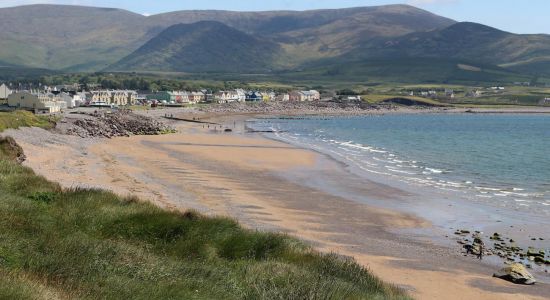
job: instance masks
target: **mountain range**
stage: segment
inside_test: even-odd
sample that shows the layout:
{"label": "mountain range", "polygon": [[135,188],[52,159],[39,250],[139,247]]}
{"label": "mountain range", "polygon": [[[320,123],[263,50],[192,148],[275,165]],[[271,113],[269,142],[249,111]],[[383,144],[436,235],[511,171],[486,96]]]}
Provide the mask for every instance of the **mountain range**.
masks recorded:
{"label": "mountain range", "polygon": [[149,71],[199,73],[263,74],[285,74],[342,77],[394,78],[402,74],[422,74],[420,80],[442,81],[459,78],[482,78],[493,81],[540,76],[550,76],[550,35],[522,35],[509,33],[480,24],[454,21],[408,5],[394,5],[327,10],[251,12],[211,11],[182,11],[146,16],[119,9],[56,5],[31,5],[0,9],[0,66],[50,69],[68,72],[79,71]]}

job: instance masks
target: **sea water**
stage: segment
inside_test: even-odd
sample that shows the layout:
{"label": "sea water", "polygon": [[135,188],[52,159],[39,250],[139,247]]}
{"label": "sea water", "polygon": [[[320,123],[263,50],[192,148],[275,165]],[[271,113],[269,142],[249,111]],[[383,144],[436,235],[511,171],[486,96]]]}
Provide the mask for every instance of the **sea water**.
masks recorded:
{"label": "sea water", "polygon": [[538,114],[388,114],[351,117],[289,117],[257,119],[247,125],[255,129],[276,131],[274,137],[283,141],[324,153],[351,166],[379,177],[408,184],[456,194],[473,201],[480,201],[516,210],[523,210],[543,215],[550,215],[550,115]]}

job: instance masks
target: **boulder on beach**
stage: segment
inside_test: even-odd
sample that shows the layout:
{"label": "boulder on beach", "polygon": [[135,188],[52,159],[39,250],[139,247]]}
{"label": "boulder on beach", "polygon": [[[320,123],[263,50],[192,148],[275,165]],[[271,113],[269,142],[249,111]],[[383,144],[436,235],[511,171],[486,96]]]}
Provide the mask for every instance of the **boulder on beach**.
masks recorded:
{"label": "boulder on beach", "polygon": [[493,276],[499,278],[510,281],[514,283],[519,284],[531,285],[536,283],[536,280],[533,275],[529,273],[523,265],[519,263],[515,263],[504,268],[495,273]]}

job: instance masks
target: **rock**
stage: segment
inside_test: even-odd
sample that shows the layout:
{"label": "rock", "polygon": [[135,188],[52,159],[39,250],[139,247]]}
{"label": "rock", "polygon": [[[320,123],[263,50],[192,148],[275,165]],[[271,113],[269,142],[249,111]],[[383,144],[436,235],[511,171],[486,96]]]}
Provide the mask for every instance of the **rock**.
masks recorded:
{"label": "rock", "polygon": [[26,156],[24,153],[23,148],[19,145],[17,143],[12,137],[8,136],[6,137],[0,137],[0,152],[1,152],[9,158],[14,160],[18,163],[21,164],[26,160]]}
{"label": "rock", "polygon": [[534,259],[535,263],[543,264],[547,261],[545,259],[539,256],[536,256]]}
{"label": "rock", "polygon": [[529,273],[525,267],[521,264],[515,263],[504,268],[495,273],[493,276],[499,278],[510,281],[514,283],[519,284],[531,285],[536,283],[536,280],[533,275]]}
{"label": "rock", "polygon": [[468,230],[463,230],[465,229],[459,231],[461,232],[459,233],[464,234],[468,234],[471,232]]}
{"label": "rock", "polygon": [[545,256],[545,252],[544,250],[538,251],[537,250],[533,248],[529,248],[527,252],[527,256],[540,257],[544,258]]}

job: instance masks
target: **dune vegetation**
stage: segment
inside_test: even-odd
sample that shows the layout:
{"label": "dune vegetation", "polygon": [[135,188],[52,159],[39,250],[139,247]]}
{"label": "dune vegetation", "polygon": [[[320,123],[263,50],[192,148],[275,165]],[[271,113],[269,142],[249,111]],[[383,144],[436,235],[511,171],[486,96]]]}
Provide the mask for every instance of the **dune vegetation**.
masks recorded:
{"label": "dune vegetation", "polygon": [[0,138],[0,167],[0,299],[409,299],[399,288],[383,282],[353,260],[334,254],[322,254],[294,238],[281,234],[260,232],[243,228],[234,220],[221,217],[208,217],[192,211],[186,212],[167,211],[132,197],[124,198],[107,191],[84,189],[64,189],[40,176],[12,159],[20,150],[9,139]]}
{"label": "dune vegetation", "polygon": [[49,128],[53,126],[55,119],[55,117],[38,116],[30,112],[21,110],[17,110],[13,112],[0,112],[0,132],[9,128],[30,127],[34,127]]}

